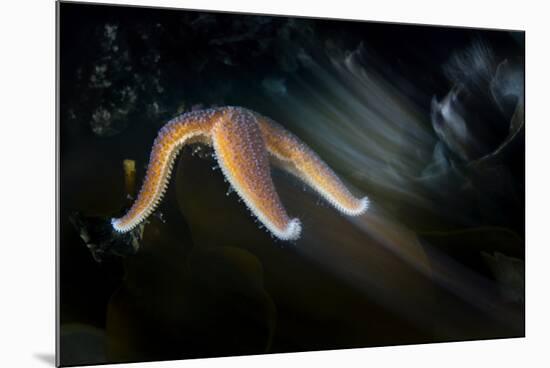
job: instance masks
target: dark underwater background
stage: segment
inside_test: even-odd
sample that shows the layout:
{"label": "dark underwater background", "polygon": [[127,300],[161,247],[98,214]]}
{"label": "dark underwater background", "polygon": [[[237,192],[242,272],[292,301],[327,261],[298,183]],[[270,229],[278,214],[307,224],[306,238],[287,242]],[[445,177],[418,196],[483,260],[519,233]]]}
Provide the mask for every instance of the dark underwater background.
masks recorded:
{"label": "dark underwater background", "polygon": [[[72,365],[178,359],[514,337],[524,336],[525,155],[523,78],[524,32],[455,28],[68,3],[59,3],[59,72],[60,216],[58,284],[61,365]],[[171,118],[187,111],[225,105],[242,106],[273,118],[315,150],[357,194],[368,195],[373,205],[366,215],[355,218],[342,216],[297,179],[274,167],[273,178],[286,210],[303,221],[302,238],[293,242],[278,241],[261,228],[235,193],[231,192],[207,147],[186,147],[181,152],[163,202],[135,241],[139,250],[122,249],[104,225],[127,210],[144,175],[151,146],[158,130]],[[123,160],[135,161],[135,185],[124,175]]]}

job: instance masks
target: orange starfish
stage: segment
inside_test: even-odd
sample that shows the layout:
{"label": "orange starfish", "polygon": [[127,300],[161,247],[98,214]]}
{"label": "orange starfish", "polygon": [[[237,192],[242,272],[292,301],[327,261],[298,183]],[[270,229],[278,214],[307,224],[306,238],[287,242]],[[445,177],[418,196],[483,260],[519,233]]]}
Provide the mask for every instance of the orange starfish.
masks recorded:
{"label": "orange starfish", "polygon": [[367,196],[361,199],[355,198],[331,169],[309,148],[296,137],[272,120],[250,110],[238,107],[222,107],[186,113],[172,120],[162,128],[154,142],[146,175],[141,190],[131,208],[122,218],[112,219],[112,225],[115,230],[122,233],[130,231],[147,218],[158,205],[165,191],[177,155],[182,147],[187,144],[200,142],[213,146],[217,160],[226,178],[250,210],[273,235],[282,240],[294,240],[299,238],[301,231],[301,224],[297,218],[291,219],[282,205],[272,180],[269,163],[270,157],[278,164],[307,183],[337,209],[344,214],[353,216],[362,214],[367,210],[369,203]]}

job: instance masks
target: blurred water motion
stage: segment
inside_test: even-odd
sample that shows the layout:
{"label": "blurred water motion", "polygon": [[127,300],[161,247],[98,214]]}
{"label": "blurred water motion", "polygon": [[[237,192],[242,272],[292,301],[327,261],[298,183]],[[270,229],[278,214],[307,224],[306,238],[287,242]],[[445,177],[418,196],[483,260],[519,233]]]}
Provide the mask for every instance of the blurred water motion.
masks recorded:
{"label": "blurred water motion", "polygon": [[[289,93],[284,105],[289,105],[287,119],[329,158],[331,164],[357,186],[358,192],[367,193],[373,198],[373,207],[364,217],[347,219],[365,233],[355,241],[349,230],[338,228],[336,220],[323,218],[324,212],[315,208],[303,215],[318,226],[314,234],[304,233],[306,245],[297,247],[304,254],[315,259],[355,284],[368,285],[365,292],[376,294],[376,300],[399,309],[399,313],[415,320],[440,324],[457,316],[448,315],[436,322],[434,315],[443,316],[434,303],[430,289],[415,294],[410,276],[401,276],[395,271],[404,267],[393,264],[367,244],[385,247],[415,270],[473,306],[491,314],[493,318],[519,332],[524,324],[520,306],[502,305],[493,280],[455,261],[425,239],[421,244],[415,233],[402,224],[428,229],[445,229],[449,226],[470,227],[484,223],[497,224],[505,216],[521,230],[522,220],[521,178],[510,178],[506,158],[490,155],[475,162],[448,162],[434,175],[426,177],[426,168],[433,164],[433,160],[453,160],[438,152],[449,141],[437,142],[429,116],[387,79],[382,76],[380,60],[361,44],[349,53],[330,45],[327,51],[329,63],[322,65],[309,55],[301,54],[301,60],[312,75],[307,80],[299,79],[300,91],[306,91],[306,97]],[[509,112],[503,123],[506,131],[510,131],[508,141],[505,134],[492,148],[498,152],[515,138],[524,125],[516,121],[523,111],[522,76],[518,65],[505,76],[495,76],[497,68],[487,72],[486,80],[472,72],[470,84],[479,83],[478,88],[470,98],[491,93],[494,99],[486,103],[493,109],[504,106]],[[460,67],[469,71],[470,64],[491,62],[502,70],[509,62],[495,63],[489,51],[474,43],[471,60],[460,60]],[[488,204],[496,193],[488,190],[488,183],[497,178],[496,173],[501,177],[499,203]],[[506,243],[496,244],[513,253],[522,254],[523,243],[520,237],[510,248]],[[468,124],[483,124],[475,110],[466,112],[461,105],[461,113],[476,120]],[[328,243],[339,243],[338,247],[319,247],[319,239],[332,239]],[[475,211],[480,204],[479,199],[473,197],[488,196],[480,203],[488,210],[479,216]],[[299,194],[294,194],[292,203],[300,202],[303,213],[308,205],[300,201]],[[423,221],[422,216],[428,212],[440,221]],[[498,98],[499,94],[516,97],[504,103]],[[493,228],[492,233],[507,233],[507,228]],[[478,249],[495,247],[490,240]],[[507,214],[499,213],[499,208],[507,208]],[[482,109],[487,106],[477,103],[475,107]],[[416,90],[411,93],[421,94],[427,91]],[[491,205],[495,206],[495,212],[491,214]],[[413,211],[415,218],[407,218]],[[515,153],[521,155],[521,146]]]}
{"label": "blurred water motion", "polygon": [[[310,74],[305,78],[295,75],[297,87],[284,98],[284,105],[289,107],[281,115],[296,130],[303,133],[304,139],[323,153],[328,161],[363,192],[382,200],[385,208],[406,207],[430,211],[434,216],[448,217],[468,227],[480,220],[469,214],[476,203],[470,203],[470,197],[483,195],[486,178],[473,182],[483,176],[485,170],[463,161],[452,152],[454,132],[437,137],[432,126],[433,112],[426,114],[426,107],[416,103],[404,93],[429,97],[431,92],[404,83],[404,90],[398,87],[403,77],[393,72],[391,80],[383,76],[382,70],[383,61],[361,43],[356,49],[348,52],[331,45],[326,51],[326,63],[316,62],[324,58],[307,55],[303,49],[300,59]],[[523,126],[522,121],[514,127],[513,112],[522,117],[523,93],[519,88],[523,77],[518,71],[521,67],[517,65],[506,73],[502,73],[502,65],[510,64],[506,61],[499,65],[500,74],[483,80],[483,92],[470,92],[470,100],[492,93],[494,97],[499,93],[517,97],[504,103],[502,98],[493,97],[488,103],[455,107],[456,112],[477,120],[468,122],[468,127],[484,125],[476,111],[504,105],[510,111],[498,128],[509,133],[510,140],[502,136],[487,154],[504,148],[516,136]],[[491,169],[500,169],[500,175],[513,175],[502,161],[492,162]],[[505,193],[512,198],[521,188],[510,184]],[[476,130],[469,129],[464,139],[476,140]],[[453,120],[442,123],[447,129],[458,129]],[[506,179],[502,184],[507,186],[512,181],[522,184],[521,178]],[[523,204],[518,201],[513,204],[520,212]],[[475,193],[467,193],[463,188],[471,186]],[[487,56],[481,55],[471,62],[477,62]],[[468,205],[457,203],[465,200]],[[477,79],[468,83],[480,83]],[[446,110],[454,109],[449,105]]]}

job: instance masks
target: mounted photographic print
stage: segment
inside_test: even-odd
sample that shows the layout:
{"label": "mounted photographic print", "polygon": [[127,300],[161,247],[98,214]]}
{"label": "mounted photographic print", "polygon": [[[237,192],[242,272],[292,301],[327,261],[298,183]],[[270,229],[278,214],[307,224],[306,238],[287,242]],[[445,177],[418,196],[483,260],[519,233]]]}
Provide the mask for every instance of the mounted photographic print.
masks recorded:
{"label": "mounted photographic print", "polygon": [[65,366],[186,359],[519,337],[524,337],[525,182],[524,85],[525,34],[521,31],[480,29],[161,8],[57,2],[58,174],[57,365]]}

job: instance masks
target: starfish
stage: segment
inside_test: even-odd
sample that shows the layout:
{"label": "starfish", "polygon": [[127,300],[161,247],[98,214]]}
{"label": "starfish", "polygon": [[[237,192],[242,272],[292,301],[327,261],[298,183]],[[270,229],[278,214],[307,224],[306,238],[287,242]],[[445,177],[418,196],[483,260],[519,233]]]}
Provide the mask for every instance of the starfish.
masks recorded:
{"label": "starfish", "polygon": [[294,135],[272,120],[248,109],[229,106],[189,112],[172,119],[159,131],[152,148],[145,178],[137,198],[124,216],[111,220],[112,227],[119,233],[129,232],[142,222],[155,210],[162,198],[168,183],[176,157],[183,146],[192,143],[202,143],[212,146],[218,163],[227,180],[256,218],[276,237],[282,240],[294,240],[300,238],[301,226],[299,219],[289,217],[281,202],[272,180],[270,168],[270,159],[287,171],[295,175],[314,189],[340,212],[352,216],[360,215],[368,209],[369,201],[367,197],[359,199],[353,196],[334,172],[309,148]]}

